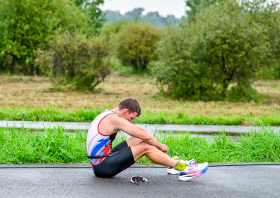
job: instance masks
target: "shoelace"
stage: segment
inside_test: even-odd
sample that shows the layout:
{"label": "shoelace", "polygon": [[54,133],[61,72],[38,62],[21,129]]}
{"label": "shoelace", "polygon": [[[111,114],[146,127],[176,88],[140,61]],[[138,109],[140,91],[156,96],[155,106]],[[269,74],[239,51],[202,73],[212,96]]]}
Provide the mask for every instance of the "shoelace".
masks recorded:
{"label": "shoelace", "polygon": [[198,165],[196,164],[190,164],[187,172],[192,173],[196,173],[197,171]]}

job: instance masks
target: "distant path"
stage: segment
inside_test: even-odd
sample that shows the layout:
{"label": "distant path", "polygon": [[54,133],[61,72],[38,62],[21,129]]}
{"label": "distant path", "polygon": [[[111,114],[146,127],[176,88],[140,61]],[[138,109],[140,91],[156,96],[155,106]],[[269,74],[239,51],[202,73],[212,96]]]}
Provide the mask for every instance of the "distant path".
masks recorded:
{"label": "distant path", "polygon": [[[161,131],[164,132],[173,131],[202,132],[219,132],[224,130],[225,132],[230,133],[249,133],[251,129],[257,131],[262,128],[260,127],[238,126],[233,126],[211,125],[184,125],[162,124],[136,124],[136,125],[146,129],[148,131],[152,133]],[[0,121],[0,127],[8,127],[6,126],[20,128],[23,126],[26,128],[35,129],[42,129],[52,127],[62,126],[67,130],[88,130],[89,126],[90,126],[90,122],[52,122],[30,121],[7,121],[4,120]],[[275,129],[276,131],[280,131],[280,127],[270,127]]]}
{"label": "distant path", "polygon": [[[165,168],[159,168],[143,166],[139,166],[128,168],[118,175],[110,179],[97,178],[92,172],[90,166],[82,167],[78,164],[76,168],[74,164],[69,167],[57,167],[61,165],[48,165],[48,167],[36,167],[37,165],[29,165],[25,168],[13,168],[14,166],[10,165],[11,168],[0,166],[0,197],[12,197],[35,198],[42,197],[46,198],[67,197],[108,197],[121,198],[125,197],[140,198],[158,198],[181,197],[209,198],[226,197],[242,197],[263,198],[267,197],[272,198],[280,197],[280,181],[279,177],[280,173],[280,165],[267,165],[225,166],[220,166],[212,167],[211,164],[206,174],[200,177],[191,179],[190,181],[184,182],[178,180],[178,175],[168,175]],[[138,185],[130,183],[130,178],[135,175],[139,175],[148,179],[150,183],[141,183]]]}

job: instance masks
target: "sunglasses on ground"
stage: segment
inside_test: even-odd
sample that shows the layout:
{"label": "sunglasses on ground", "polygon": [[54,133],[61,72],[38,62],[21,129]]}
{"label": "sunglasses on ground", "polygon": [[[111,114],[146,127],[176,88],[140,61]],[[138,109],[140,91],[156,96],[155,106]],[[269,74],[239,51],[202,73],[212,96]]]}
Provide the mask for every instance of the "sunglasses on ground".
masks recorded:
{"label": "sunglasses on ground", "polygon": [[149,184],[149,182],[146,178],[139,176],[135,176],[131,177],[131,181],[130,179],[131,183],[133,183],[139,185],[139,182],[148,182]]}

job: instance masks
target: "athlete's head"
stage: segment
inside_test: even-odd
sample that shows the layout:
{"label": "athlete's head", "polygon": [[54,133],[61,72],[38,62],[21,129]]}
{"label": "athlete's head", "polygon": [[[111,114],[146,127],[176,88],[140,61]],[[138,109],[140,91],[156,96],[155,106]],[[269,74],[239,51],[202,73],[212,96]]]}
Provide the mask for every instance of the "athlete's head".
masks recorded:
{"label": "athlete's head", "polygon": [[124,99],[119,103],[119,105],[118,106],[120,110],[127,109],[129,113],[129,114],[136,113],[137,113],[137,117],[139,117],[141,113],[141,108],[137,100],[133,98],[129,97]]}

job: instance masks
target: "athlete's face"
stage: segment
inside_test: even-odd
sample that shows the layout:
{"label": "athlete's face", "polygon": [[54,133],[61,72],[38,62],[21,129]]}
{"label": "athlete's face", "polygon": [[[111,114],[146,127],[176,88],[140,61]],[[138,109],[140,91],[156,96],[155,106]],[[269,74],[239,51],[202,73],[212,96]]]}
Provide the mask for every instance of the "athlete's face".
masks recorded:
{"label": "athlete's face", "polygon": [[125,109],[123,112],[123,118],[124,118],[131,123],[132,123],[132,122],[138,115],[138,113],[137,112],[129,113],[129,110]]}

